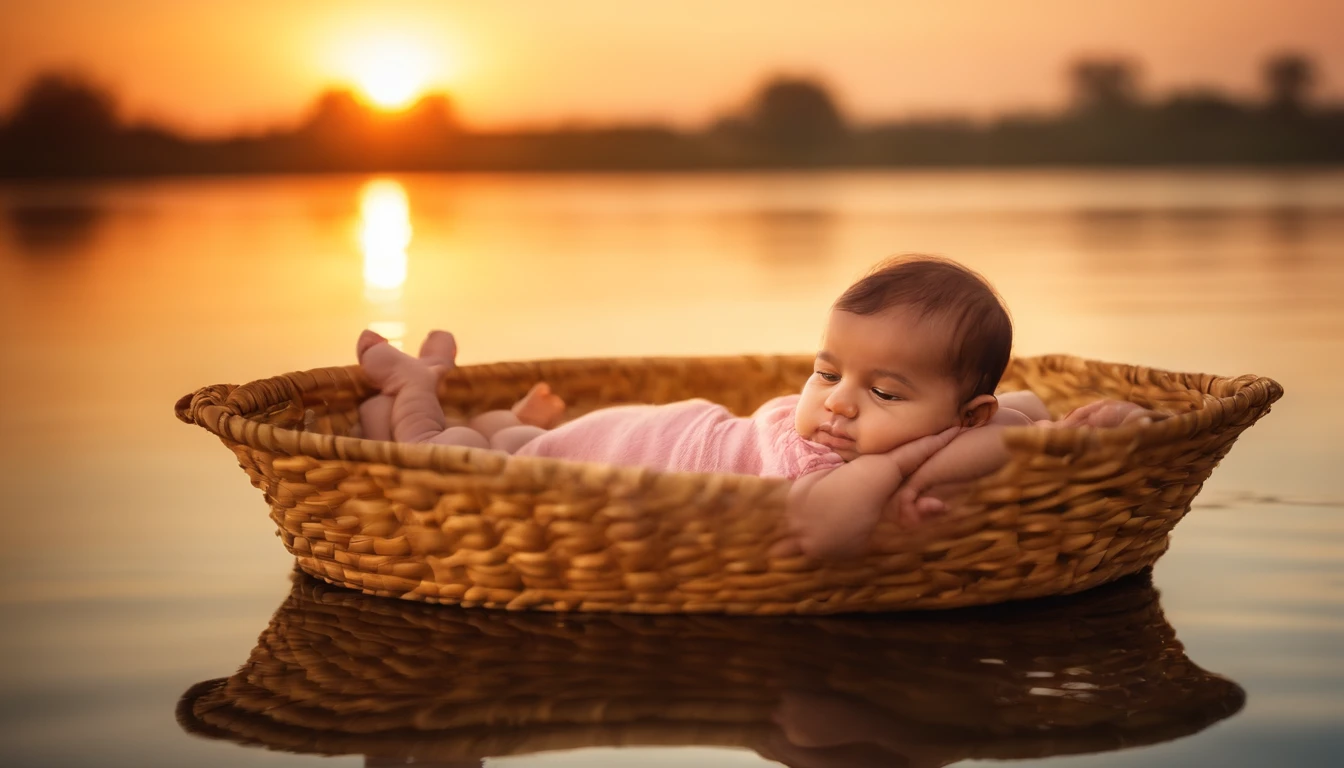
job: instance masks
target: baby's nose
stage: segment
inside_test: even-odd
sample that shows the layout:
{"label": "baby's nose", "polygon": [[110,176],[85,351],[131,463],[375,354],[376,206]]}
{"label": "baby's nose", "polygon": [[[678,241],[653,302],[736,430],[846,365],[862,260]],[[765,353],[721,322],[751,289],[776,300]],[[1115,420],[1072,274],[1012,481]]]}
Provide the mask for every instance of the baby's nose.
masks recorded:
{"label": "baby's nose", "polygon": [[857,408],[856,404],[850,399],[841,395],[839,392],[834,392],[826,401],[826,408],[832,412],[839,414],[847,418],[852,418],[856,415]]}

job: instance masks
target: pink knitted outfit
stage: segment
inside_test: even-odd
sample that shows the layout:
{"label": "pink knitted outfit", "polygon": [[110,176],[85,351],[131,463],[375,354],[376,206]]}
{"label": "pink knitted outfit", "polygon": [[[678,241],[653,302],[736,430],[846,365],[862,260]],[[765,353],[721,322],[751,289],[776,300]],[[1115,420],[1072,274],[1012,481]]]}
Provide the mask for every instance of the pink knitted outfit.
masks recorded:
{"label": "pink knitted outfit", "polygon": [[805,439],[796,433],[794,416],[799,398],[798,394],[768,400],[749,418],[736,417],[723,406],[699,398],[665,405],[618,406],[591,412],[532,440],[517,451],[516,455],[642,466],[668,471],[733,473],[793,479],[817,470],[843,465],[843,459],[828,447]]}

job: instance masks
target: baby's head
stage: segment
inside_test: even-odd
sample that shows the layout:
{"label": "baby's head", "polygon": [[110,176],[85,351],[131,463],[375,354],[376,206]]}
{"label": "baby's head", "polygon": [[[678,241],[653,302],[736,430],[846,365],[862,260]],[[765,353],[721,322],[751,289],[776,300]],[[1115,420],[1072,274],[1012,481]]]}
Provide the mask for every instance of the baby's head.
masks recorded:
{"label": "baby's head", "polygon": [[923,256],[906,256],[885,261],[842,294],[830,311],[812,375],[805,385],[797,408],[796,429],[802,437],[828,445],[847,461],[863,454],[887,452],[903,444],[956,425],[977,426],[989,420],[998,408],[994,392],[1009,360],[1012,341],[1012,322],[995,290],[978,274],[950,260]]}

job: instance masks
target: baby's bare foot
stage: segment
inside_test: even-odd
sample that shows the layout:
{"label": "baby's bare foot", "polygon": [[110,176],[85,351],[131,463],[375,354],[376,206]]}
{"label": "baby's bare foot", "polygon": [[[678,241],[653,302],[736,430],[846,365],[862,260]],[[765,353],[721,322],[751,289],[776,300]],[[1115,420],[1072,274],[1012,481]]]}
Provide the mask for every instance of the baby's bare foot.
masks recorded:
{"label": "baby's bare foot", "polygon": [[357,354],[357,359],[362,359],[366,351],[377,344],[387,343],[387,339],[374,331],[366,329],[358,337],[356,350]]}
{"label": "baby's bare foot", "polygon": [[454,336],[450,332],[439,330],[432,330],[426,337],[420,349],[419,358],[428,365],[446,368],[454,367],[457,348]]}
{"label": "baby's bare foot", "polygon": [[547,383],[542,382],[533,386],[529,392],[512,407],[512,412],[522,424],[530,425],[549,429],[557,425],[563,417],[566,405],[563,399],[553,393]]}
{"label": "baby's bare foot", "polygon": [[432,387],[433,374],[427,365],[392,346],[384,337],[370,330],[364,330],[357,342],[357,354],[360,365],[369,379],[383,394],[394,395],[410,382],[428,378]]}

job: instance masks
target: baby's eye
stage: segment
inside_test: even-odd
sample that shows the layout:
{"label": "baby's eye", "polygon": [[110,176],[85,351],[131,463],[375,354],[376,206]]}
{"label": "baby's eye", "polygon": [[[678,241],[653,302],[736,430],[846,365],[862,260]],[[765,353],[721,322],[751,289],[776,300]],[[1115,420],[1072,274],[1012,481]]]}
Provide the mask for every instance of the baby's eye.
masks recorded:
{"label": "baby's eye", "polygon": [[816,375],[820,377],[824,381],[831,383],[839,381],[840,377],[839,375],[832,373],[820,371],[815,371]]}
{"label": "baby's eye", "polygon": [[872,392],[880,399],[886,401],[894,401],[903,400],[900,396],[885,392],[873,387]]}

